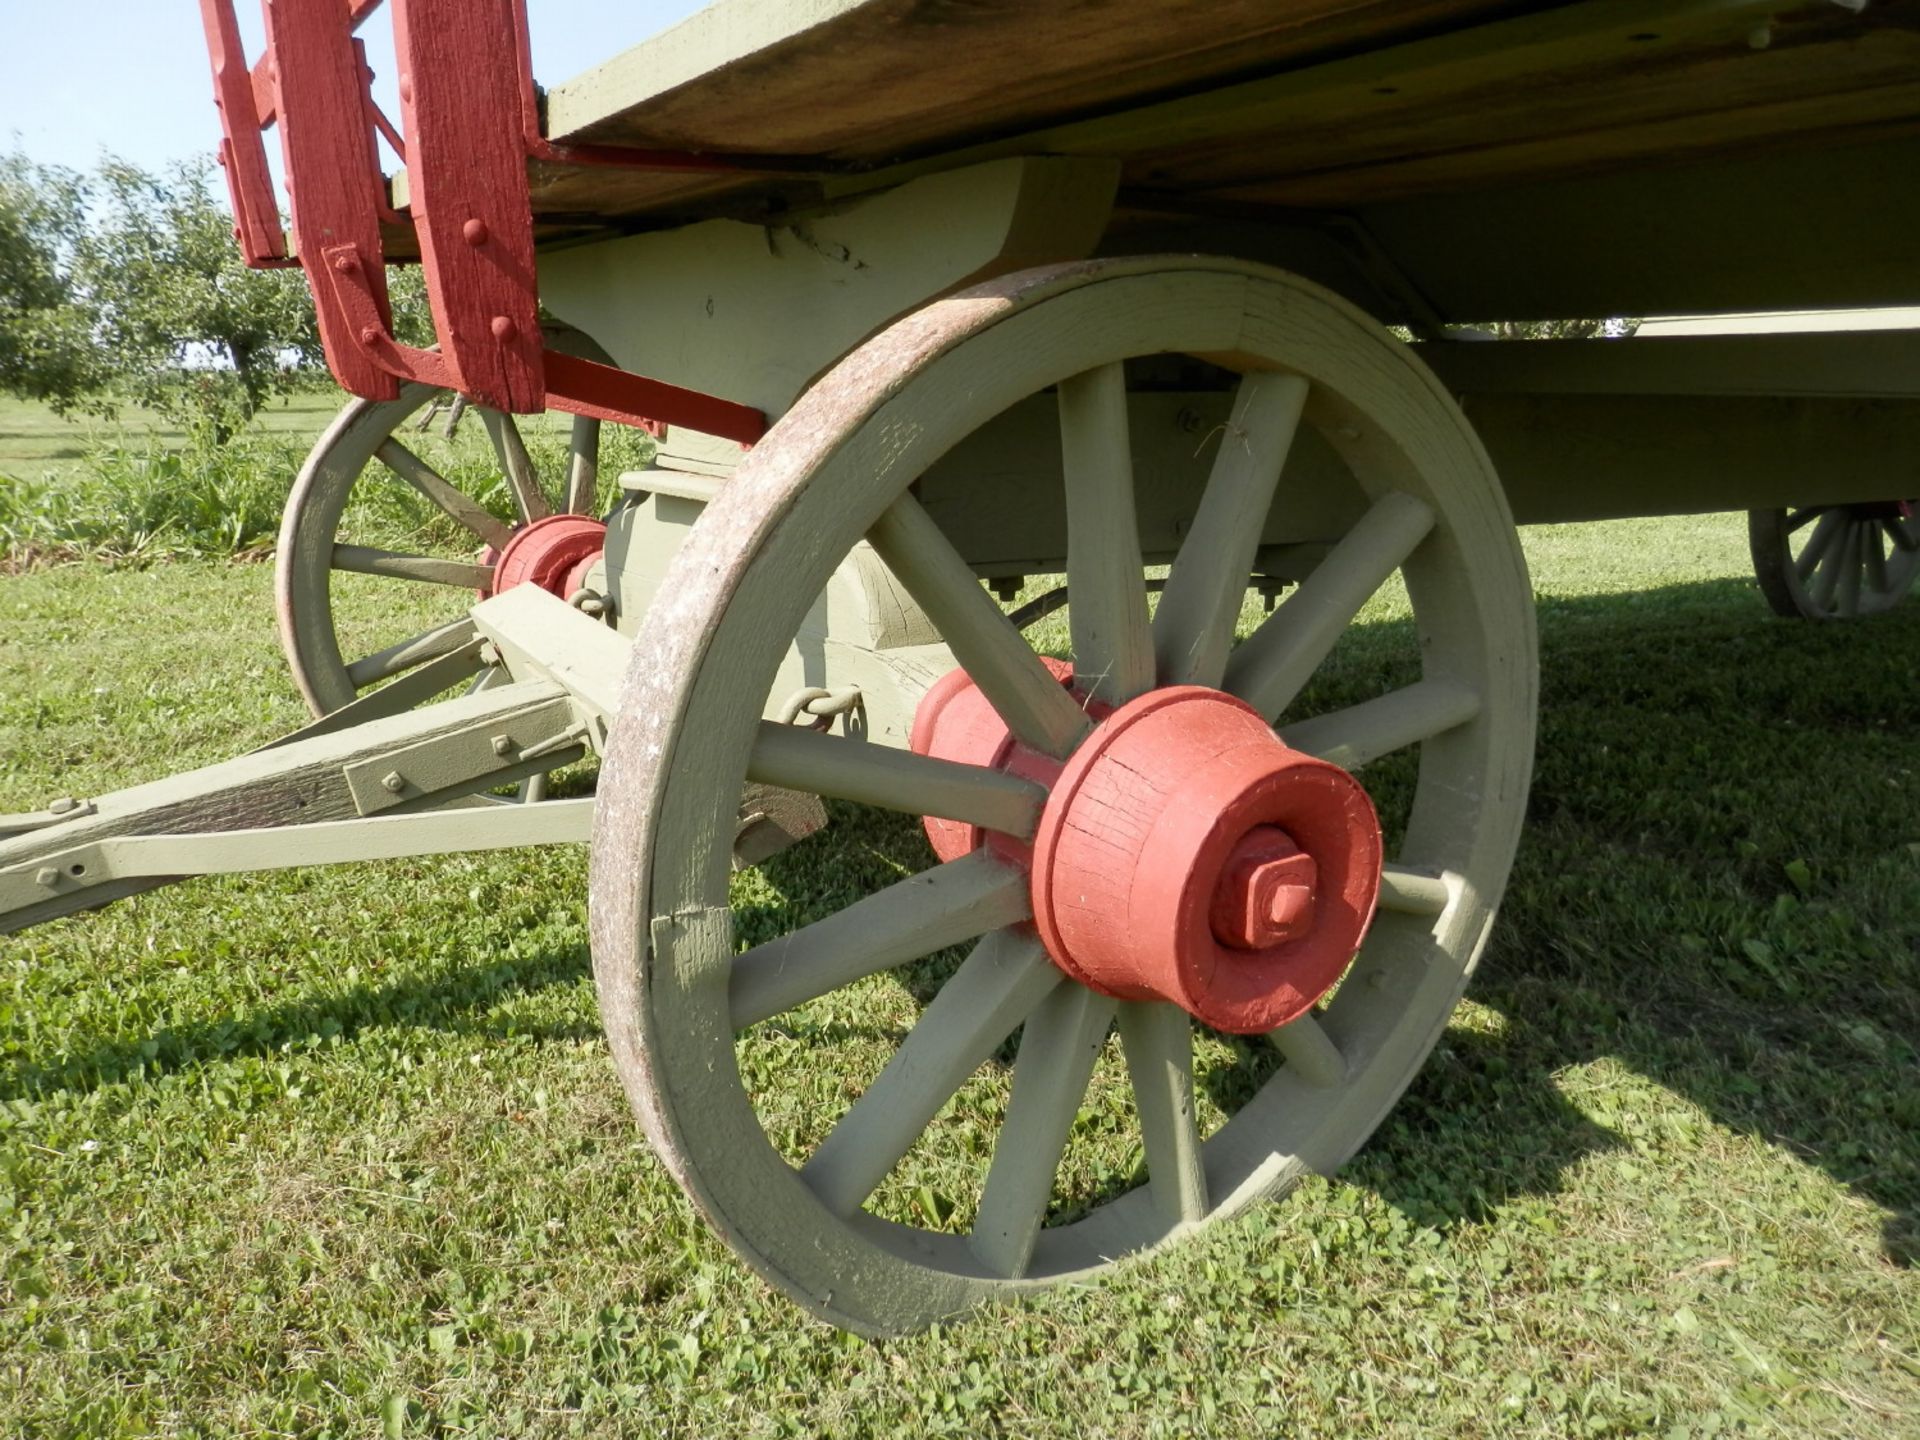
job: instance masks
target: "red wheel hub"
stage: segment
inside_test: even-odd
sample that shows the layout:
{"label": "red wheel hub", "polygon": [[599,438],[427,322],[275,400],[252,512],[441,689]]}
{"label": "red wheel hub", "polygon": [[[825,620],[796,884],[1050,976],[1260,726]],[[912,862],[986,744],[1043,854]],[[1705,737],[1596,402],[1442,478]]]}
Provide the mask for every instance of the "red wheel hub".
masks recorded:
{"label": "red wheel hub", "polygon": [[[984,844],[1030,871],[1034,924],[1058,967],[1086,985],[1119,998],[1171,1000],[1208,1025],[1233,1034],[1270,1031],[1307,1011],[1344,973],[1373,917],[1384,856],[1378,820],[1366,792],[1347,771],[1289,748],[1251,707],[1219,691],[1187,685],[1155,690],[1115,709],[1092,704],[1099,725],[1063,765],[1018,745],[965,672],[954,671],[931,688],[917,710],[910,745],[918,753],[1001,769],[1047,785],[1050,793],[1031,847],[1007,836],[932,817],[924,823],[936,853],[950,860]],[[1070,667],[1046,661],[1062,683],[1071,686]]]}
{"label": "red wheel hub", "polygon": [[581,588],[604,551],[606,527],[599,519],[575,514],[554,514],[516,529],[504,549],[495,554],[489,546],[482,559],[495,565],[494,578],[490,594],[498,594],[523,584],[533,584],[566,601]]}

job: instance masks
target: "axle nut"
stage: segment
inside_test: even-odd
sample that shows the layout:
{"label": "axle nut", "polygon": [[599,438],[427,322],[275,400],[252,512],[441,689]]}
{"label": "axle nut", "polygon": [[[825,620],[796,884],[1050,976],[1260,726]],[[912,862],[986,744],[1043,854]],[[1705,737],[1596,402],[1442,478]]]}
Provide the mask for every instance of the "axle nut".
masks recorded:
{"label": "axle nut", "polygon": [[1230,854],[1211,904],[1210,923],[1214,936],[1223,945],[1242,951],[1259,951],[1305,938],[1313,930],[1318,866],[1279,826],[1260,826],[1249,832]]}
{"label": "axle nut", "polygon": [[397,794],[404,790],[406,781],[398,771],[388,773],[380,782],[383,788],[389,792]]}

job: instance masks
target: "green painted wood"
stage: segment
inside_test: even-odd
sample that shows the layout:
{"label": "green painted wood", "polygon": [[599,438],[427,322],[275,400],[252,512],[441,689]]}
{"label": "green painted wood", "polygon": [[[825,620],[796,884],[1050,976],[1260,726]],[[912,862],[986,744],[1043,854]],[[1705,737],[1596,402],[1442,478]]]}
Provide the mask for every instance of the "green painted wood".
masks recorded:
{"label": "green painted wood", "polygon": [[595,515],[598,509],[599,454],[601,422],[594,417],[574,416],[571,425],[569,443],[569,468],[566,482],[564,507],[569,514]]}
{"label": "green painted wood", "polygon": [[1150,1192],[1158,1209],[1170,1220],[1191,1224],[1203,1220],[1211,1208],[1194,1103],[1190,1017],[1176,1006],[1161,1002],[1126,1002],[1118,1010],[1119,1032],[1145,1144]]}
{"label": "green painted wood", "polygon": [[1359,704],[1282,726],[1281,736],[1291,747],[1349,770],[1358,770],[1382,756],[1438,736],[1470,722],[1480,713],[1481,699],[1472,687],[1446,679],[1427,679]]}
{"label": "green painted wood", "polygon": [[1023,839],[1032,837],[1046,793],[1040,787],[1013,775],[761,720],[748,763],[747,776],[755,782],[901,811],[975,824]]}
{"label": "green painted wood", "polygon": [[473,620],[463,617],[408,638],[346,665],[344,674],[356,691],[414,667],[464,649],[470,645],[476,634]]}
{"label": "green painted wood", "polygon": [[1289,1068],[1311,1085],[1324,1088],[1343,1084],[1348,1074],[1348,1062],[1314,1015],[1310,1013],[1298,1017],[1287,1025],[1268,1033],[1266,1038],[1284,1057]]}
{"label": "green painted wood", "polygon": [[477,693],[486,677],[500,673],[487,667],[481,657],[482,641],[477,637],[458,650],[419,665],[385,685],[260,748],[271,749],[322,734],[334,733],[371,720],[404,713],[471,679]]}
{"label": "green painted wood", "polygon": [[1365,603],[1406,560],[1435,525],[1433,510],[1415,495],[1395,493],[1380,498],[1316,569],[1234,653],[1225,668],[1224,686],[1271,720],[1282,714]]}
{"label": "green painted wood", "polygon": [[1031,917],[1027,875],[981,850],[900,881],[798,931],[748,950],[734,963],[731,985],[732,1023],[741,1030],[867,976]]}
{"label": "green painted wood", "polygon": [[506,807],[435,811],[219,832],[116,836],[60,851],[22,868],[0,869],[0,913],[46,897],[33,876],[46,865],[61,871],[62,883],[78,889],[138,879],[163,878],[168,881],[214,874],[234,874],[567,843],[587,843],[592,823],[592,798],[553,802],[523,816]]}
{"label": "green painted wood", "polygon": [[514,498],[516,508],[523,524],[548,517],[553,511],[515,420],[511,415],[481,406],[479,414]]}
{"label": "green painted wood", "polygon": [[1063,382],[1057,389],[1066,510],[1070,543],[1066,566],[1071,604],[1069,618],[1076,682],[1084,694],[1117,706],[1153,686],[1154,658],[1134,497],[1135,486],[1124,368],[1116,362]]}
{"label": "green painted wood", "polygon": [[1427,874],[1402,866],[1388,864],[1383,870],[1379,900],[1380,908],[1387,911],[1418,916],[1440,916],[1451,902],[1452,893],[1445,879],[1440,876]]}
{"label": "green painted wood", "polygon": [[963,559],[914,498],[904,494],[893,502],[869,531],[866,538],[935,624],[959,665],[965,669],[1017,738],[1043,753],[1063,759],[1091,726],[1081,707],[1042,664]]}
{"label": "green painted wood", "polygon": [[[44,856],[120,836],[136,834],[201,834],[348,819],[360,813],[347,774],[352,767],[378,763],[398,750],[480,727],[510,726],[529,715],[545,715],[554,723],[566,712],[563,693],[551,685],[537,682],[507,686],[397,715],[372,719],[342,732],[325,734],[94,798],[92,814],[0,843],[0,869],[38,868]],[[52,886],[45,899],[0,916],[0,929],[17,929],[157,886],[164,881],[150,877],[79,887]],[[492,784],[490,777],[479,777],[478,787]]]}
{"label": "green painted wood", "polygon": [[1300,375],[1256,372],[1243,378],[1200,504],[1169,576],[1152,624],[1157,676],[1161,684],[1220,684],[1254,558],[1308,394],[1309,384]]}
{"label": "green painted wood", "polygon": [[484,543],[503,550],[511,537],[511,528],[448,482],[414,452],[389,435],[372,453],[388,470],[401,478],[437,508],[468,530]]}
{"label": "green painted wood", "polygon": [[1024,1275],[1047,1212],[1063,1151],[1117,1010],[1117,1001],[1076,985],[1058,985],[1026,1019],[1022,1032],[1006,1119],[996,1145],[968,1242],[974,1255],[991,1273],[1016,1279]]}
{"label": "green painted wood", "polygon": [[981,940],[970,957],[941,989],[887,1066],[801,1168],[802,1178],[831,1213],[844,1216],[855,1212],[905,1154],[937,1112],[1017,1025],[1063,980],[1035,936],[999,930]]}
{"label": "green painted wood", "polygon": [[332,552],[332,568],[343,571],[446,586],[471,591],[483,591],[492,585],[493,566],[460,562],[360,545],[336,544]]}

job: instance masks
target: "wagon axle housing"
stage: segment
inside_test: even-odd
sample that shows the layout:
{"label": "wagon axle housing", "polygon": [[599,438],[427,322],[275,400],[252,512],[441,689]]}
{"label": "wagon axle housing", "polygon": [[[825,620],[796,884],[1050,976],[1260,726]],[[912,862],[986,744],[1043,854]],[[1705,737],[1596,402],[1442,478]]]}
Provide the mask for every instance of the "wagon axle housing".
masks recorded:
{"label": "wagon axle housing", "polygon": [[[1216,689],[1194,685],[1160,687],[1116,708],[1073,691],[1096,725],[1063,763],[1019,744],[963,669],[933,685],[916,715],[911,746],[934,758],[993,767],[1049,788],[1033,842],[932,817],[925,823],[936,852],[949,861],[982,846],[1029,871],[1034,924],[1056,966],[1092,989],[1126,1000],[1170,1000],[1204,1023],[1230,1033],[1266,1033],[1306,1013],[1344,972],[1372,920],[1384,853],[1378,819],[1364,789],[1345,769],[1289,748],[1249,705]],[[1071,667],[1048,659],[1054,677],[1073,690]]]}

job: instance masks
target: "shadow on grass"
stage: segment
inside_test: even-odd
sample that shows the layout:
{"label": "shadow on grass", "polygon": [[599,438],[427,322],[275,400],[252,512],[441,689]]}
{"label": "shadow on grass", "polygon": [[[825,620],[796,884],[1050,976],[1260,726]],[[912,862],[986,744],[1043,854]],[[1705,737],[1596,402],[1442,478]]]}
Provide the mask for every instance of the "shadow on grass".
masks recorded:
{"label": "shadow on grass", "polygon": [[134,1079],[150,1082],[170,1073],[247,1056],[262,1057],[313,1044],[350,1041],[363,1031],[395,1026],[434,1029],[494,1039],[517,1033],[545,1040],[577,1040],[600,1033],[591,1022],[522,1024],[490,1013],[512,999],[581,980],[591,970],[585,946],[574,946],[528,958],[487,965],[441,969],[384,984],[363,984],[316,994],[246,1014],[160,1028],[144,1036],[108,1042],[50,1064],[22,1063],[0,1074],[0,1101],[39,1098],[56,1091],[82,1093]]}
{"label": "shadow on grass", "polygon": [[[1748,582],[1714,581],[1622,595],[1541,601],[1543,712],[1529,820],[1500,920],[1470,994],[1498,1017],[1489,1031],[1455,1027],[1347,1174],[1428,1224],[1475,1223],[1514,1198],[1552,1193],[1581,1158],[1634,1140],[1586,1117],[1553,1083],[1562,1069],[1612,1056],[1730,1127],[1786,1147],[1888,1211],[1887,1254],[1912,1265],[1920,1243],[1920,907],[1920,604],[1869,623],[1815,626],[1771,620]],[[318,995],[284,1006],[105,1045],[59,1063],[0,1074],[0,1099],[87,1088],[385,1024],[576,1039],[595,1028],[497,1022],[489,1014],[510,997],[579,981],[589,969],[585,948]],[[914,820],[837,806],[831,830],[762,867],[768,893],[735,908],[747,944],[807,923],[932,861]],[[959,959],[950,950],[897,973],[923,1004]],[[1394,626],[1355,650],[1356,676],[1321,676],[1331,698],[1350,682],[1364,691]],[[1232,1075],[1205,1075],[1202,1084],[1232,1086]]]}
{"label": "shadow on grass", "polygon": [[1920,605],[1866,624],[1812,625],[1772,620],[1745,581],[1717,581],[1625,595],[1541,603],[1542,719],[1527,829],[1493,938],[1469,995],[1499,1014],[1496,1036],[1455,1029],[1349,1173],[1430,1223],[1476,1219],[1502,1200],[1557,1188],[1561,1171],[1596,1149],[1630,1140],[1584,1118],[1553,1086],[1557,1070],[1611,1056],[1731,1127],[1785,1147],[1890,1212],[1884,1246],[1896,1262],[1911,1265],[1920,1246],[1920,1092],[1913,1084],[1920,1032]]}

